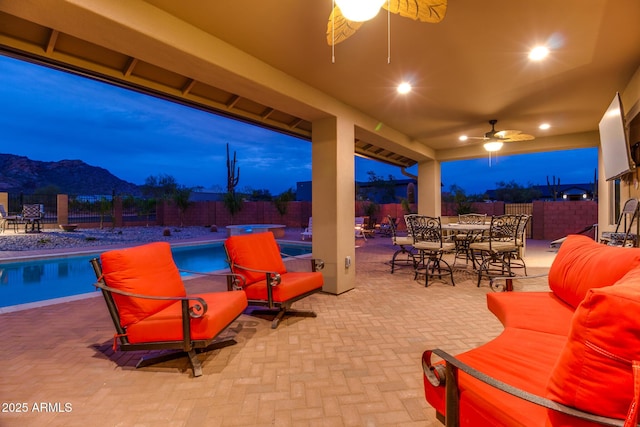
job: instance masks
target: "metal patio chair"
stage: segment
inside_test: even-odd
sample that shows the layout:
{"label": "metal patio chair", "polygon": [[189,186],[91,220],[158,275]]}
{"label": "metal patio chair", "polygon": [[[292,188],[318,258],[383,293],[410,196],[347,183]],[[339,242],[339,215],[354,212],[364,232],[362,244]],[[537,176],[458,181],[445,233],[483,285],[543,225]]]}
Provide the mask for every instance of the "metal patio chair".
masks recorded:
{"label": "metal patio chair", "polygon": [[116,330],[113,347],[125,351],[156,350],[177,350],[150,358],[142,358],[135,368],[147,366],[187,355],[195,377],[202,375],[202,367],[196,353],[228,346],[237,343],[232,338],[216,339],[247,307],[247,295],[240,290],[194,294],[187,294],[178,269],[173,260],[170,245],[163,241],[134,247],[106,252],[90,261],[97,278],[95,286],[101,290]]}

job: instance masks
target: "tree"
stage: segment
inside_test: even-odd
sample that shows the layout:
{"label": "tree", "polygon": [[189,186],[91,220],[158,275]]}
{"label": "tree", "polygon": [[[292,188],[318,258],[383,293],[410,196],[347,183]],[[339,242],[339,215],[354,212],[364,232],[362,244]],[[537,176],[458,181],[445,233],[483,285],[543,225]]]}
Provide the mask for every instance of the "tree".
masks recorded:
{"label": "tree", "polygon": [[56,195],[61,193],[61,188],[53,184],[50,184],[43,187],[38,188],[34,190],[34,194],[37,195]]}
{"label": "tree", "polygon": [[246,194],[250,194],[249,195],[250,200],[255,201],[269,201],[273,200],[273,197],[268,189],[264,189],[258,190],[252,189],[249,187],[244,187],[246,188],[242,191]]}
{"label": "tree", "polygon": [[178,187],[176,180],[172,175],[162,174],[157,176],[150,176],[146,178],[145,183],[142,187],[142,193],[147,197],[153,198],[157,200],[168,200],[172,199]]}
{"label": "tree", "polygon": [[456,204],[456,214],[461,215],[467,214],[472,212],[472,208],[471,201],[467,196],[464,189],[463,189],[455,184],[450,186],[450,200]]}
{"label": "tree", "polygon": [[502,201],[509,203],[527,203],[541,197],[541,192],[535,188],[530,184],[526,188],[518,184],[513,180],[508,183],[502,182],[496,183],[496,199]]}
{"label": "tree", "polygon": [[113,205],[113,201],[103,196],[97,202],[99,213],[100,220],[99,225],[99,229],[103,229],[104,225],[104,221],[107,214],[111,213]]}
{"label": "tree", "polygon": [[151,214],[154,213],[156,206],[156,200],[152,198],[141,198],[135,200],[136,204],[139,214],[145,216],[147,221],[147,226],[149,226],[149,222]]}
{"label": "tree", "polygon": [[556,178],[557,177],[553,176],[553,184],[550,183],[549,178],[547,175],[546,179],[548,188],[549,188],[551,194],[554,201],[557,201],[557,199],[560,194],[560,179],[558,176],[557,183],[556,182]]}
{"label": "tree", "polygon": [[273,202],[280,215],[283,217],[287,212],[289,202],[295,200],[296,196],[292,188],[290,188],[284,192],[273,198]]}
{"label": "tree", "polygon": [[175,191],[172,198],[177,207],[179,212],[180,222],[180,227],[184,226],[184,216],[186,211],[191,204],[190,198],[193,188],[182,186],[178,186]]}
{"label": "tree", "polygon": [[369,177],[368,179],[369,185],[367,189],[359,188],[357,190],[360,200],[373,200],[380,203],[391,203],[395,201],[395,178],[391,175],[389,175],[386,181],[383,177],[376,175],[375,171],[368,171],[367,173]]}

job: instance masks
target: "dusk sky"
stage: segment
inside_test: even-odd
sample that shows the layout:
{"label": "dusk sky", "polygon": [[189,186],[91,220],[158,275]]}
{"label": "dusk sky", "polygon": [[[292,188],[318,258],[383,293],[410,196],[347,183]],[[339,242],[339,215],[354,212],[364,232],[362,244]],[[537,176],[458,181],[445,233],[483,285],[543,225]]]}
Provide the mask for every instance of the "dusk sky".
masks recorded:
{"label": "dusk sky", "polygon": [[[226,159],[225,144],[229,144],[231,152],[236,151],[240,173],[239,191],[267,189],[274,195],[296,186],[296,181],[311,181],[311,143],[307,141],[102,83],[9,58],[0,55],[0,153],[19,155],[42,161],[81,160],[90,165],[105,168],[121,179],[141,185],[149,175],[171,174],[179,184],[191,187],[200,186],[224,191],[226,184]],[[488,158],[442,163],[442,182],[446,191],[455,183],[469,194],[477,194],[496,187],[496,183],[514,181],[521,185],[546,185],[546,177],[558,176],[563,184],[592,182],[597,162],[597,148],[560,152],[498,157],[492,159],[490,167]],[[356,180],[368,181],[368,170],[386,178],[390,175],[403,180],[400,168],[356,157]],[[407,170],[417,175],[417,167]]]}

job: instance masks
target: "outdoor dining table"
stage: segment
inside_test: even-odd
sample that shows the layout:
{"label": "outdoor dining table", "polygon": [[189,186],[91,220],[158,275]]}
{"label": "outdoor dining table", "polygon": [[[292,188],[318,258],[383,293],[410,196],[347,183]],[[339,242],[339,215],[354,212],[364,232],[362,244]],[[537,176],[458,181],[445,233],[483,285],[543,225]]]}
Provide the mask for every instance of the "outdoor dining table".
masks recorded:
{"label": "outdoor dining table", "polygon": [[443,233],[448,233],[448,236],[451,237],[456,245],[456,249],[454,263],[458,258],[463,257],[467,261],[471,259],[473,268],[475,269],[475,261],[473,257],[469,252],[469,244],[478,238],[486,231],[490,230],[490,224],[483,224],[461,223],[454,222],[452,223],[442,224]]}

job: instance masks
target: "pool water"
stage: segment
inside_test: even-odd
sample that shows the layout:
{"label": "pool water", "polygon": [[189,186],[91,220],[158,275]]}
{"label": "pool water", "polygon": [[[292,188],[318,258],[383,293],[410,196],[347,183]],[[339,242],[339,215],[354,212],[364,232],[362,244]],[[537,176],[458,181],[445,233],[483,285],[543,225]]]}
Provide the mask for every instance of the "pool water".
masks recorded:
{"label": "pool water", "polygon": [[[96,278],[89,261],[100,254],[96,253],[74,256],[65,256],[17,262],[0,262],[0,308],[5,307],[97,292],[93,284]],[[172,251],[175,262],[179,269],[189,270],[201,272],[209,272],[227,269],[226,255],[221,241],[211,244],[172,247]],[[299,255],[311,253],[311,245],[293,243],[280,243],[281,251],[289,255]],[[183,272],[183,276],[189,275]]]}

